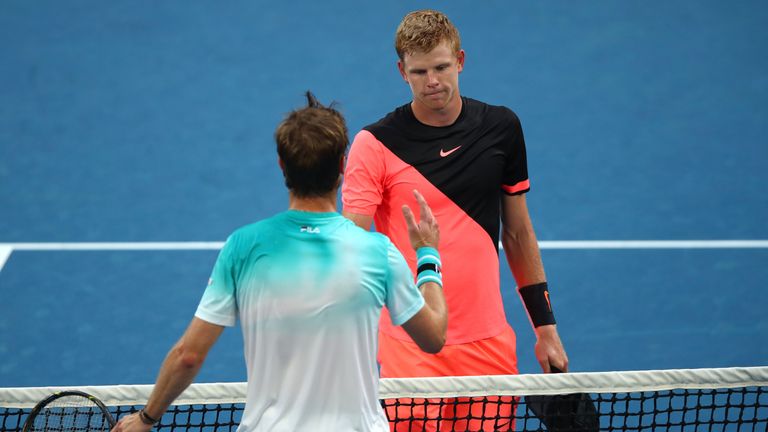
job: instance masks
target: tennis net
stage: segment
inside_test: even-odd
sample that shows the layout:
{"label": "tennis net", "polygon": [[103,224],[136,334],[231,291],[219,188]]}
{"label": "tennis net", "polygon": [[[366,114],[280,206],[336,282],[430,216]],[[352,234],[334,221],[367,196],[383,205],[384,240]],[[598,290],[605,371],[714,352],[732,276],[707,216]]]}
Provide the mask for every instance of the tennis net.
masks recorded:
{"label": "tennis net", "polygon": [[[671,370],[526,375],[397,379],[382,379],[380,386],[381,403],[397,431],[549,430],[554,431],[764,431],[768,430],[768,367]],[[246,383],[193,384],[175,403],[163,417],[156,430],[236,431],[244,407]],[[152,389],[151,385],[120,385],[114,386],[0,388],[0,432],[21,430],[27,416],[36,403],[54,392],[73,389],[92,394],[103,401],[117,419],[140,408],[146,401]]]}

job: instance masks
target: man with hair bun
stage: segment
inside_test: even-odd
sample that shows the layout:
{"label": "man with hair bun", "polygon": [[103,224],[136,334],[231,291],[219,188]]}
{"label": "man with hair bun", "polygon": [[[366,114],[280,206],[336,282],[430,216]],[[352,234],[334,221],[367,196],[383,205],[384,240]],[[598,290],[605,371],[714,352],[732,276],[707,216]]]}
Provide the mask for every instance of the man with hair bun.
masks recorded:
{"label": "man with hair bun", "polygon": [[[241,322],[248,379],[245,406],[238,432],[350,431],[385,432],[390,428],[378,398],[378,376],[375,348],[382,306],[387,305],[391,325],[402,326],[420,349],[437,354],[445,342],[447,316],[439,272],[439,229],[424,198],[415,189],[400,209],[414,252],[434,268],[420,271],[416,283],[403,257],[387,237],[361,229],[337,212],[336,204],[348,139],[345,121],[339,111],[322,105],[307,91],[307,106],[289,113],[274,135],[289,197],[289,210],[236,230],[228,238],[219,255],[192,322],[165,359],[147,405],[137,413],[122,418],[114,430],[118,432],[148,431],[158,422],[171,403],[188,387],[202,366],[208,352],[226,326]],[[409,207],[418,205],[420,216],[417,220]]]}

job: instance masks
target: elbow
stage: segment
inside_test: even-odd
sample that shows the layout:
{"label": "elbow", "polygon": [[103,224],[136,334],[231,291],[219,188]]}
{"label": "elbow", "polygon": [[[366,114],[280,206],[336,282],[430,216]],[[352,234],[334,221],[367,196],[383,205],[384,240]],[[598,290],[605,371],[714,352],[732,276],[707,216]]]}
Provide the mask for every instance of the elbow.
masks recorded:
{"label": "elbow", "polygon": [[425,346],[420,348],[425,352],[431,354],[436,354],[440,352],[446,343],[447,337],[447,325],[448,319],[446,310],[442,309],[432,335]]}
{"label": "elbow", "polygon": [[530,247],[538,247],[535,234],[532,229],[504,229],[501,238],[501,242],[504,250],[508,257],[518,252],[522,252],[526,250]]}
{"label": "elbow", "polygon": [[443,307],[437,312],[425,307],[415,316],[410,320],[403,324],[404,329],[422,352],[433,354],[439,353],[445,345],[447,338],[447,314]]}
{"label": "elbow", "polygon": [[205,360],[205,356],[187,348],[184,343],[179,343],[174,348],[174,356],[175,356],[177,365],[182,369],[191,370],[196,370],[200,368]]}
{"label": "elbow", "polygon": [[443,334],[434,338],[420,346],[421,350],[427,353],[432,354],[436,354],[440,352],[444,346],[446,341],[445,332]]}
{"label": "elbow", "polygon": [[447,320],[444,320],[439,327],[435,328],[431,335],[419,344],[420,349],[425,352],[431,354],[436,354],[440,352],[446,343],[447,337]]}
{"label": "elbow", "polygon": [[511,227],[503,227],[501,238],[502,244],[506,246],[507,244],[512,245],[521,242],[522,238],[528,235],[528,231],[515,228]]}

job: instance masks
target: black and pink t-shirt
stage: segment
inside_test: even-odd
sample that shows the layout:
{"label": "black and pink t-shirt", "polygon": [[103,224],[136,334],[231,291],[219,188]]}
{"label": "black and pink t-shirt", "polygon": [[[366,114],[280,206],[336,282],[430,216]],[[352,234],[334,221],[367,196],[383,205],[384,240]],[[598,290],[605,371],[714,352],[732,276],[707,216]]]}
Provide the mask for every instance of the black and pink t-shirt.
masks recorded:
{"label": "black and pink t-shirt", "polygon": [[[376,230],[388,236],[403,254],[414,272],[416,258],[409,241],[406,224],[401,212],[401,206],[407,203],[418,216],[418,206],[412,193],[414,188],[423,194],[439,223],[441,237],[439,248],[442,257],[444,291],[448,308],[448,344],[465,343],[499,335],[507,324],[499,287],[499,265],[498,248],[502,194],[521,194],[529,190],[525,144],[519,118],[509,108],[489,105],[464,96],[460,115],[453,125],[442,127],[433,127],[420,123],[415,117],[409,104],[403,105],[357,134],[349,152],[342,192],[344,212],[373,216]],[[385,309],[380,325],[383,332],[403,340],[411,340],[401,328],[393,326]]]}

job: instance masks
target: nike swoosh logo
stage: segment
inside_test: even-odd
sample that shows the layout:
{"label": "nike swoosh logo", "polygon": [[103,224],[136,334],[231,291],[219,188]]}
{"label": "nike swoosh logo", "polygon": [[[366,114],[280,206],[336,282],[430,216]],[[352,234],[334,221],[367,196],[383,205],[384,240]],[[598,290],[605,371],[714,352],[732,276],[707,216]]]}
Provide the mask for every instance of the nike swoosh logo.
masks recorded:
{"label": "nike swoosh logo", "polygon": [[544,291],[544,293],[548,308],[551,313],[552,311],[552,309],[549,297],[549,295],[548,291]]}
{"label": "nike swoosh logo", "polygon": [[449,155],[458,150],[461,146],[460,144],[459,146],[447,151],[445,151],[441,149],[440,151],[440,155],[441,157],[445,157]]}

